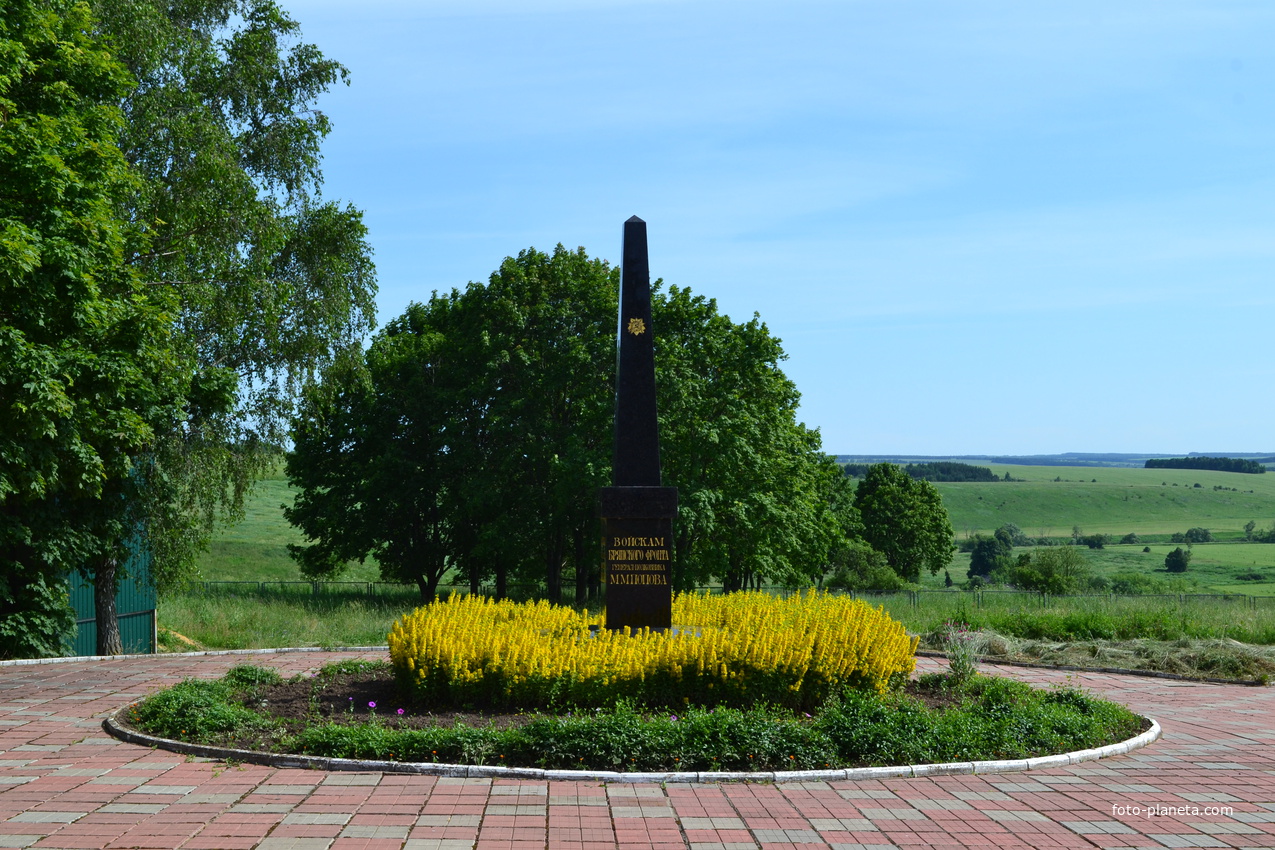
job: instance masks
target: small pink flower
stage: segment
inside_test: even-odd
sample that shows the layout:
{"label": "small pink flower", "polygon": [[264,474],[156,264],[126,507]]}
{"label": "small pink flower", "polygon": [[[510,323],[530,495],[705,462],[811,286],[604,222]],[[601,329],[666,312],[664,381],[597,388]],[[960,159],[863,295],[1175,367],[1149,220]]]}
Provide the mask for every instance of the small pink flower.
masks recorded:
{"label": "small pink flower", "polygon": [[398,709],[397,710],[397,714],[401,716],[402,715],[404,714],[404,709],[400,708]]}
{"label": "small pink flower", "polygon": [[370,709],[371,708],[375,708],[377,704],[373,701],[369,701],[368,705]]}

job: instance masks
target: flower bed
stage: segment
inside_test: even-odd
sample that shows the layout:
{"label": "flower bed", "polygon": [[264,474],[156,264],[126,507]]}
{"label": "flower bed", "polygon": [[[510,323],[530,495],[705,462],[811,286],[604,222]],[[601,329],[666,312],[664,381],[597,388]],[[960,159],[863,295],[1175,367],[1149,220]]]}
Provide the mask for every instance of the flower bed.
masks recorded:
{"label": "flower bed", "polygon": [[390,657],[401,683],[417,702],[425,705],[535,708],[561,706],[613,706],[620,698],[644,705],[746,706],[758,703],[808,710],[849,686],[882,692],[914,670],[917,639],[881,610],[842,596],[813,593],[782,599],[759,593],[721,595],[683,594],[674,599],[673,618],[680,628],[667,633],[607,631],[600,618],[543,602],[517,603],[466,596],[424,606],[398,620],[389,635]]}

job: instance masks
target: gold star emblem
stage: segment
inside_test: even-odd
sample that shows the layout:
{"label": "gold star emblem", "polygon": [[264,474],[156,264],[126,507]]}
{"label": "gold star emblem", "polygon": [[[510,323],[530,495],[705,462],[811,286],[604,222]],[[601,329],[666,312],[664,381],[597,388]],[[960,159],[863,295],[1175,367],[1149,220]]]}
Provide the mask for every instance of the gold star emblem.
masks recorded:
{"label": "gold star emblem", "polygon": [[638,336],[644,333],[646,329],[643,319],[639,318],[631,318],[628,323],[627,328],[628,332],[636,336]]}

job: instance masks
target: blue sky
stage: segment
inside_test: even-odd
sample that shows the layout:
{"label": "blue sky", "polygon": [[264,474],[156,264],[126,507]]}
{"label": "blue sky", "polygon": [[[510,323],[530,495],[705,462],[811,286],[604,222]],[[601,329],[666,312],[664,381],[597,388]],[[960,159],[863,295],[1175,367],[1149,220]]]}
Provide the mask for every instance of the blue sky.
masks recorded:
{"label": "blue sky", "polygon": [[790,355],[783,367],[802,392],[801,420],[821,430],[826,450],[844,454],[1275,451],[1271,313],[1275,262],[1275,6],[1269,2],[786,2],[782,3],[571,0],[281,0],[311,42],[348,67],[352,78],[320,103],[336,125],[324,148],[325,194],[364,208],[378,265],[382,322],[436,291],[486,279],[506,255],[563,244],[617,262],[622,222],[634,213],[648,221],[652,275],[711,297],[737,321],[759,314]]}

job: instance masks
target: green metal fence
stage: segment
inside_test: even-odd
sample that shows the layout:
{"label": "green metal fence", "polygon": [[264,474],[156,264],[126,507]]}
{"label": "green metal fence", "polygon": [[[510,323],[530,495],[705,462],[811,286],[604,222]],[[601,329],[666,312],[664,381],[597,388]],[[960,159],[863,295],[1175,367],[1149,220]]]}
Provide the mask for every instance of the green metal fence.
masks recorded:
{"label": "green metal fence", "polygon": [[[128,556],[122,566],[125,578],[120,582],[116,597],[117,614],[124,652],[128,654],[156,653],[157,623],[156,617],[157,595],[151,572],[151,555],[140,533],[128,542]],[[75,570],[68,578],[69,596],[77,618],[77,630],[71,655],[84,656],[96,654],[97,628],[93,584],[81,573]]]}

